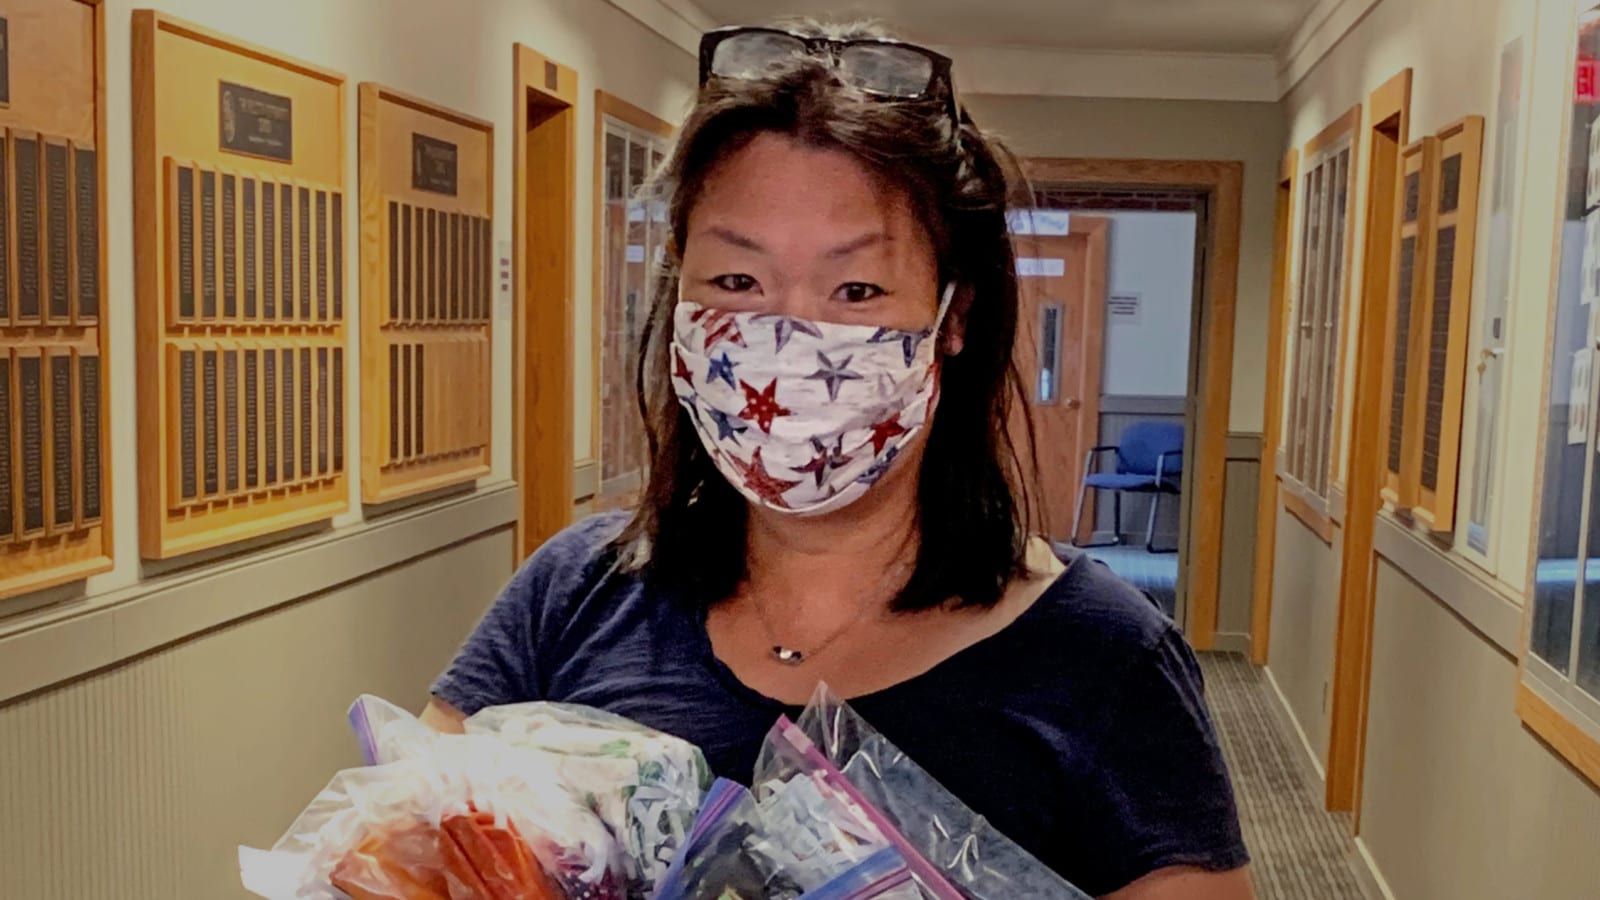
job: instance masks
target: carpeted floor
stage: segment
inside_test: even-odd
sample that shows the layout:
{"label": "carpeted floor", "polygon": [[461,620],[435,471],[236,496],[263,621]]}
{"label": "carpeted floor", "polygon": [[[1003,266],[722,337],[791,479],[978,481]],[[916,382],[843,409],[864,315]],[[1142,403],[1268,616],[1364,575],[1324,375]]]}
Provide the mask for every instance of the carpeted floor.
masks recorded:
{"label": "carpeted floor", "polygon": [[1207,697],[1234,782],[1245,839],[1253,857],[1252,868],[1257,900],[1364,900],[1365,896],[1351,866],[1354,851],[1347,820],[1324,811],[1320,786],[1306,782],[1292,754],[1299,753],[1294,737],[1283,733],[1269,705],[1274,702],[1263,673],[1238,654],[1201,654],[1200,660],[1206,681]]}

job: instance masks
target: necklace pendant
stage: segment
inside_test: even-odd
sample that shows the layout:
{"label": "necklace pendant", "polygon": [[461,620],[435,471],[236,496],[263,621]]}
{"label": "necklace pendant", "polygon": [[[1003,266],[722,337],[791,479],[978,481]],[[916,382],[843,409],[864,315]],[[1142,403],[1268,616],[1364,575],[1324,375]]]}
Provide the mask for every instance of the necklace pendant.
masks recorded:
{"label": "necklace pendant", "polygon": [[805,655],[802,651],[775,645],[772,649],[772,654],[777,661],[787,666],[797,666],[805,662]]}

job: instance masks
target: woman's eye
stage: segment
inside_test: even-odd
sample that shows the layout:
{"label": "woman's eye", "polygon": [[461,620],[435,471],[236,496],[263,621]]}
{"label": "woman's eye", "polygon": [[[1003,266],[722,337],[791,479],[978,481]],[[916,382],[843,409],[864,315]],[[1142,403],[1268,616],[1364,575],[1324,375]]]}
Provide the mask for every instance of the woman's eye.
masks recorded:
{"label": "woman's eye", "polygon": [[742,274],[727,274],[710,279],[710,284],[723,291],[734,293],[743,293],[752,290],[757,286],[754,277]]}
{"label": "woman's eye", "polygon": [[860,303],[872,300],[885,295],[887,292],[882,288],[874,284],[853,282],[842,285],[836,292],[836,297],[848,303]]}

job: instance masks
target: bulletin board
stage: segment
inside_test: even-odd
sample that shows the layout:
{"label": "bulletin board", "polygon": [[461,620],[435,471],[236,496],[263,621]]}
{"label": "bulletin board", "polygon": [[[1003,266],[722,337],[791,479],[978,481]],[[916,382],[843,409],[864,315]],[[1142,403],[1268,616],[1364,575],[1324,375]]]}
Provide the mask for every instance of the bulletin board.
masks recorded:
{"label": "bulletin board", "polygon": [[378,503],[475,480],[489,473],[492,399],[490,343],[492,264],[493,124],[371,83],[362,83],[359,93],[360,134],[362,315],[361,334],[362,499]]}
{"label": "bulletin board", "polygon": [[146,558],[166,558],[329,519],[349,508],[345,450],[345,319],[344,76],[145,9],[133,17],[135,245],[138,332],[141,549]]}
{"label": "bulletin board", "polygon": [[112,552],[105,382],[105,211],[104,9],[99,3],[73,0],[0,0],[0,598],[80,579],[111,568]]}

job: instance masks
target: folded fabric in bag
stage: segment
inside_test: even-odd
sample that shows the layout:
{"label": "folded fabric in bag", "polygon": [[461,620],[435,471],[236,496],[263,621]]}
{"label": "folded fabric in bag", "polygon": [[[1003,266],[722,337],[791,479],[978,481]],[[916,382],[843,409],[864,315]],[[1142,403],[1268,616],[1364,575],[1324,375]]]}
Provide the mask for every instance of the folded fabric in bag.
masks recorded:
{"label": "folded fabric in bag", "polygon": [[[616,715],[587,707],[537,702],[484,708],[463,722],[467,734],[495,740],[518,751],[538,754],[549,762],[559,785],[602,821],[619,846],[624,888],[629,896],[646,896],[653,893],[692,826],[710,781],[709,769],[701,752],[693,745]],[[382,763],[405,758],[425,758],[438,735],[409,712],[378,698],[363,694],[351,707],[350,718],[369,762]]]}
{"label": "folded fabric in bag", "polygon": [[1092,900],[1086,895],[976,814],[823,685],[798,720],[798,729],[848,780],[868,805],[882,813],[894,831],[904,836],[920,856],[929,861],[967,897],[977,900],[1011,900],[1022,897],[1050,900]]}

